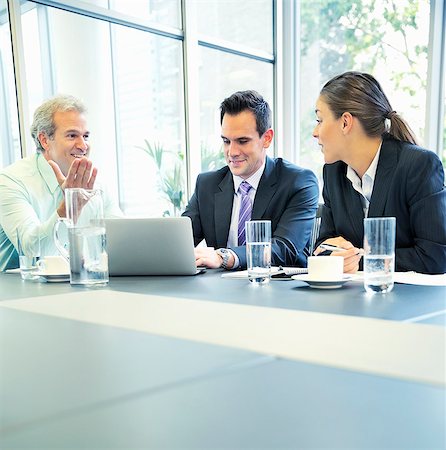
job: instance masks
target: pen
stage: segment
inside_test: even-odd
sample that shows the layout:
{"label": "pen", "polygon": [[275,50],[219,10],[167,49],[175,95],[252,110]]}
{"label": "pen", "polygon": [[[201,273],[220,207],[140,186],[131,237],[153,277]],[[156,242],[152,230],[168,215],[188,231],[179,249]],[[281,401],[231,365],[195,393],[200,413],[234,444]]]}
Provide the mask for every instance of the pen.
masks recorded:
{"label": "pen", "polygon": [[337,251],[344,251],[347,249],[342,248],[327,244],[321,244],[320,246],[322,249],[334,252]]}
{"label": "pen", "polygon": [[[341,251],[345,251],[348,249],[337,247],[332,245],[326,244],[321,244],[320,247],[325,250],[331,251],[332,252]],[[364,250],[360,248],[357,254],[362,255],[364,254]]]}

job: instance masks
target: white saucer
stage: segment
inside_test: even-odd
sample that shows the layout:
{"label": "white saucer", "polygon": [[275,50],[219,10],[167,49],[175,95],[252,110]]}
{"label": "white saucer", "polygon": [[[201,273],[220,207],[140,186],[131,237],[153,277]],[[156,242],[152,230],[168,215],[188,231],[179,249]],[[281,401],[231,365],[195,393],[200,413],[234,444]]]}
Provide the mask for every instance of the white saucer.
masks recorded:
{"label": "white saucer", "polygon": [[43,278],[48,282],[65,282],[70,280],[70,274],[68,273],[52,273],[38,272],[35,274]]}
{"label": "white saucer", "polygon": [[303,281],[307,283],[311,288],[322,289],[334,289],[342,287],[346,282],[350,281],[353,277],[349,275],[344,275],[342,280],[334,281],[330,281],[312,280],[308,274],[302,274],[298,275],[291,276],[293,280]]}

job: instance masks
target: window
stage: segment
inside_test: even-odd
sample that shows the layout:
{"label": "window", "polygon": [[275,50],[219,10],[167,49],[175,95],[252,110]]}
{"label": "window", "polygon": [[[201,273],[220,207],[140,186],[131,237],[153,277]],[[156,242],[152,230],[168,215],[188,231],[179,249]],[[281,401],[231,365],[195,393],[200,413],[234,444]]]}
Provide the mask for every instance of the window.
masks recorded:
{"label": "window", "polygon": [[[443,84],[443,122],[442,143],[443,143],[442,150],[442,158],[443,166],[446,167],[446,70],[444,70],[443,73],[444,77]],[[443,67],[445,66],[446,58],[446,45],[444,45],[444,56]],[[446,172],[445,174],[445,179],[446,177]],[[444,34],[446,33],[445,31]]]}
{"label": "window", "polygon": [[319,172],[322,162],[322,157],[314,139],[311,134],[315,123],[314,106],[322,85],[333,76],[348,70],[357,70],[371,73],[378,79],[395,110],[401,113],[408,122],[422,143],[424,136],[430,5],[428,0],[385,0],[381,1],[369,0],[340,0],[335,2],[302,0],[301,5],[301,57],[300,70],[301,126],[301,164]]}
{"label": "window", "polygon": [[[279,153],[302,166],[311,168],[321,177],[323,158],[312,133],[315,122],[314,105],[322,85],[335,74],[348,70],[370,71],[380,81],[394,108],[403,114],[420,139],[424,140],[427,91],[427,72],[430,18],[435,3],[428,0],[304,0],[298,1],[278,0],[86,0],[79,2],[58,0],[12,1],[0,0],[0,143],[2,149],[0,167],[34,151],[29,128],[34,110],[44,99],[57,93],[70,93],[83,99],[88,107],[93,159],[103,178],[127,215],[176,215],[185,207],[198,172],[218,168],[224,164],[221,148],[219,106],[223,99],[237,90],[256,89],[267,99],[273,111],[277,143],[268,153]],[[7,4],[22,21],[12,38],[25,62],[15,67],[20,85],[15,87]],[[431,143],[446,131],[437,123],[426,131]],[[445,143],[438,152],[446,163]],[[440,31],[444,33],[445,23],[440,23]]]}
{"label": "window", "polygon": [[197,0],[198,24],[198,33],[205,38],[213,38],[238,44],[273,54],[273,2],[268,0],[242,1],[238,0]]}
{"label": "window", "polygon": [[172,27],[181,28],[181,0],[83,0],[90,4],[104,8],[108,8],[113,11],[119,12],[136,19],[141,19],[155,23],[163,24]]}
{"label": "window", "polygon": [[[109,185],[111,190],[117,185],[115,124],[113,98],[110,94],[113,90],[110,50],[110,31],[107,23],[57,9],[38,5],[21,15],[25,59],[25,76],[28,88],[30,123],[35,109],[43,100],[58,93],[74,95],[84,101],[88,110],[88,124],[91,131],[92,157],[99,170],[99,176],[105,184]],[[26,132],[29,155],[34,151],[35,147],[27,127]],[[113,189],[115,196],[117,196],[117,189]]]}
{"label": "window", "polygon": [[[237,6],[236,2],[226,2],[227,10],[222,3],[216,8],[197,2],[202,40],[195,43],[200,55],[198,73],[200,90],[200,120],[194,122],[201,128],[202,149],[186,149],[186,127],[182,36],[180,0],[125,1],[119,0],[87,2],[90,6],[81,11],[61,2],[62,9],[26,1],[21,13],[23,45],[30,114],[46,98],[56,93],[67,93],[82,98],[89,109],[88,122],[91,130],[92,156],[102,178],[112,189],[126,215],[177,215],[183,210],[190,194],[186,189],[187,158],[202,162],[203,169],[221,166],[219,118],[215,113],[221,101],[236,90],[256,88],[272,102],[274,97],[273,82],[274,57],[266,52],[273,49],[272,14],[265,16],[265,12],[272,11],[272,1],[264,0],[258,4],[250,2],[242,8],[242,15],[233,24],[208,28],[202,14],[206,10],[215,22],[222,14],[232,14]],[[212,31],[225,31],[225,40],[218,49],[207,41]],[[251,15],[258,20],[262,28],[239,26]],[[233,47],[240,42],[244,43],[241,50]],[[27,136],[28,147],[33,148],[32,140]]]}
{"label": "window", "polygon": [[[445,112],[444,117],[443,140],[443,158],[442,156],[443,166],[445,166],[446,168],[446,113]],[[444,109],[446,112],[446,99],[445,97],[445,102]],[[445,175],[446,177],[446,174]]]}
{"label": "window", "polygon": [[184,207],[186,199],[185,184],[185,143],[181,41],[158,36],[140,31],[118,26],[112,26],[115,97],[115,110],[117,115],[119,184],[121,205],[125,212],[132,215],[151,214],[178,215]]}
{"label": "window", "polygon": [[10,30],[6,6],[6,0],[0,0],[0,100],[0,115],[0,146],[1,150],[0,159],[0,168],[4,167],[10,164],[20,157],[20,149],[17,108],[12,57],[11,40]]}
{"label": "window", "polygon": [[[273,64],[259,61],[241,56],[202,47],[200,53],[200,101],[201,158],[201,171],[207,171],[221,167],[225,164],[221,147],[220,117],[219,106],[223,99],[235,92],[241,90],[253,89],[261,93],[272,108],[273,90]],[[268,151],[271,156],[273,150]]]}
{"label": "window", "polygon": [[[266,99],[273,109],[274,103],[274,81],[273,0],[261,0],[242,2],[235,0],[222,0],[218,1],[196,0],[197,26],[200,42],[199,67],[200,126],[201,172],[220,168],[225,164],[221,142],[219,107],[223,99],[238,91],[251,89],[256,90]],[[269,154],[273,156],[274,146],[269,149]]]}
{"label": "window", "polygon": [[[27,25],[23,36],[25,49],[34,48],[38,29],[47,28],[50,36],[51,49],[48,55],[30,51],[26,60],[35,63],[26,66],[27,79],[31,80],[30,84],[40,95],[33,109],[45,98],[42,77],[44,67],[53,66],[53,88],[51,93],[67,93],[83,98],[89,111],[88,121],[91,132],[92,158],[99,169],[99,175],[114,191],[124,212],[129,215],[145,215],[178,214],[186,199],[184,154],[185,150],[181,41],[102,21],[57,9],[38,6],[22,17],[22,23]],[[42,17],[42,8],[47,21],[39,21],[37,17]],[[78,30],[67,34],[66,30]]]}

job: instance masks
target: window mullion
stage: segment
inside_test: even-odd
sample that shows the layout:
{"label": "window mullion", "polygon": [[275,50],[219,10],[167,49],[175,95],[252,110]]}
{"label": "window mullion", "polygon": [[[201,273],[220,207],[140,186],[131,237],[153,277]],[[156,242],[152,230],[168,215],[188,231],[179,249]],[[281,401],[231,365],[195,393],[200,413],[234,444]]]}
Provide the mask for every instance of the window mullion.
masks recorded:
{"label": "window mullion", "polygon": [[21,22],[21,9],[20,0],[7,0],[8,4],[9,18],[11,30],[11,38],[14,66],[14,73],[17,97],[17,106],[19,121],[19,128],[20,142],[22,157],[29,155],[33,151],[32,148],[31,138],[27,136],[30,128],[29,113],[29,105],[26,79],[24,49]]}
{"label": "window mullion", "polygon": [[445,35],[446,9],[443,1],[432,0],[430,11],[430,33],[429,38],[428,71],[426,102],[425,146],[429,149],[434,151],[441,157],[443,146],[443,128],[444,98],[445,94],[444,90],[445,68]]}
{"label": "window mullion", "polygon": [[282,34],[276,38],[282,40],[282,52],[277,55],[277,64],[282,66],[282,74],[281,81],[283,85],[281,90],[278,91],[278,96],[282,96],[282,105],[277,105],[282,115],[282,120],[277,123],[282,128],[279,138],[282,153],[285,158],[295,163],[299,163],[299,153],[300,147],[299,143],[300,133],[299,85],[300,75],[300,44],[299,32],[300,28],[299,11],[299,2],[293,2],[283,1],[282,7],[283,11],[282,31],[276,31]]}
{"label": "window mullion", "polygon": [[200,122],[200,106],[197,100],[200,98],[199,93],[199,51],[196,14],[196,2],[193,0],[182,0],[182,17],[184,34],[183,49],[183,60],[185,116],[186,157],[187,179],[186,188],[187,198],[189,198],[194,188],[195,180],[201,170]]}

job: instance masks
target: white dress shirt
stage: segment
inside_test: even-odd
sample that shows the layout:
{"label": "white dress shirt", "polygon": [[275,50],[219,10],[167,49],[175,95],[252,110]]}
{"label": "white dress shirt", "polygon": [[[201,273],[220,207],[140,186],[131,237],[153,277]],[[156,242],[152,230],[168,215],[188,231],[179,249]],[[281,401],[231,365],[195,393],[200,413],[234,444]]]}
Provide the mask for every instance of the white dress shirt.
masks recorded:
{"label": "white dress shirt", "polygon": [[361,194],[361,198],[363,206],[364,217],[367,218],[371,198],[373,190],[376,173],[382,142],[381,143],[375,156],[367,170],[361,179],[354,170],[354,169],[348,166],[346,175],[352,184],[352,186],[357,192]]}
{"label": "white dress shirt", "polygon": [[[245,181],[251,185],[252,189],[247,193],[253,205],[260,180],[265,168],[265,161],[262,166],[252,175],[247,180],[233,174],[234,190],[234,195],[232,213],[227,245],[228,248],[234,247],[238,247],[238,227],[241,198],[241,194],[238,192],[240,184]],[[239,267],[239,262],[238,258],[234,252],[231,252],[236,260],[233,268]]]}

